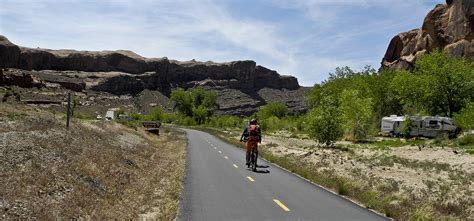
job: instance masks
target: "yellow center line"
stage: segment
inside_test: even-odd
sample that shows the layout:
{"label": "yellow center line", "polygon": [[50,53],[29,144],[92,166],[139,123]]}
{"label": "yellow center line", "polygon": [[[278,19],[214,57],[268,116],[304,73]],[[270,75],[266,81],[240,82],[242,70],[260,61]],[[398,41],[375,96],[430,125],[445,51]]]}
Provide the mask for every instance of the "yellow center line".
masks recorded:
{"label": "yellow center line", "polygon": [[252,178],[253,177],[248,176],[247,175],[247,179],[248,179],[252,182],[256,181]]}
{"label": "yellow center line", "polygon": [[226,159],[228,159],[228,157],[226,156],[223,157]]}
{"label": "yellow center line", "polygon": [[237,168],[239,167],[235,164],[232,165],[236,168]]}
{"label": "yellow center line", "polygon": [[282,203],[278,200],[276,199],[272,200],[285,211],[287,212],[291,210],[289,209],[287,208],[289,207],[287,207]]}

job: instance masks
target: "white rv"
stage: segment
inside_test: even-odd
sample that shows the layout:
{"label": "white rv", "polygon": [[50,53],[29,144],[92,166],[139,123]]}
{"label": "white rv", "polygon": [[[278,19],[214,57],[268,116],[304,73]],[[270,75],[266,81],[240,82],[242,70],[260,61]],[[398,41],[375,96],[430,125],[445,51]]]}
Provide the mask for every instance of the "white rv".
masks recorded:
{"label": "white rv", "polygon": [[392,115],[389,117],[383,117],[381,123],[381,131],[382,135],[399,136],[402,134],[401,127],[404,121],[405,121],[405,117],[404,116],[400,116]]}
{"label": "white rv", "polygon": [[[456,128],[452,119],[447,117],[429,116],[410,116],[411,123],[410,132],[409,136],[420,136],[433,138],[438,136],[442,134],[446,134],[449,136],[454,136]],[[405,123],[406,117],[402,116],[397,116],[393,115],[389,117],[383,117],[381,124],[381,133],[385,135],[398,136],[403,135],[402,126]]]}
{"label": "white rv", "polygon": [[114,120],[115,116],[115,111],[111,110],[109,110],[106,112],[105,119],[108,120]]}

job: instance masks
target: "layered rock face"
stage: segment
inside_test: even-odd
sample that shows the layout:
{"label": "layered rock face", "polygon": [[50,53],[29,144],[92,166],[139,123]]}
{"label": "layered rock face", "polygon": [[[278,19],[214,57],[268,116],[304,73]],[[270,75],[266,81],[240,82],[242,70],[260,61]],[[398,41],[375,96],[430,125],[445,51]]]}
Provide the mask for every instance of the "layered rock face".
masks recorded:
{"label": "layered rock face", "polygon": [[237,61],[225,63],[203,62],[192,61],[186,62],[173,61],[166,58],[156,59],[150,59],[142,57],[130,51],[105,51],[97,52],[66,50],[35,49],[19,47],[11,43],[4,37],[0,35],[0,68],[15,68],[25,70],[45,70],[68,71],[97,72],[122,72],[130,75],[122,75],[111,78],[94,89],[116,94],[133,93],[139,92],[145,89],[158,89],[168,94],[171,87],[182,87],[187,88],[202,84],[215,84],[235,89],[250,90],[256,90],[266,87],[281,89],[297,89],[299,86],[296,78],[289,76],[280,76],[277,72],[258,65],[253,61]]}
{"label": "layered rock face", "polygon": [[391,41],[382,62],[382,68],[399,69],[409,69],[413,68],[417,58],[426,53],[428,53],[435,49],[442,49],[453,56],[462,56],[474,61],[474,0],[448,0],[446,4],[439,4],[432,10],[428,14],[425,18],[421,29],[416,29],[396,35]]}
{"label": "layered rock face", "polygon": [[[0,36],[0,86],[18,86],[22,88],[44,88],[44,91],[35,91],[32,100],[39,94],[50,94],[52,90],[59,95],[61,90],[71,90],[84,95],[84,99],[98,93],[108,93],[109,97],[124,96],[137,97],[140,101],[141,97],[151,103],[160,103],[163,99],[154,100],[150,96],[142,96],[144,90],[169,96],[173,88],[191,88],[199,86],[218,91],[221,109],[217,112],[221,114],[246,115],[250,114],[260,106],[272,101],[285,102],[293,111],[305,111],[304,94],[307,89],[300,87],[295,77],[289,76],[282,76],[275,71],[258,65],[253,61],[236,61],[224,63],[189,61],[183,62],[161,58],[144,58],[130,51],[105,51],[97,52],[66,50],[35,49],[20,47],[10,42],[7,38]],[[88,99],[87,104],[97,103]],[[159,104],[165,107],[169,104]],[[139,106],[144,107],[145,102]]]}

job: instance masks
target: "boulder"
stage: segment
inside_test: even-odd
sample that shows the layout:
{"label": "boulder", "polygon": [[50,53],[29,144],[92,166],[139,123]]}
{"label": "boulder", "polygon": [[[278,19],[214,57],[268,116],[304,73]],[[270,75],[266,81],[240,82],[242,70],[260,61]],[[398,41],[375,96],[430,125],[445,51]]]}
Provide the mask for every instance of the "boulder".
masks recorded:
{"label": "boulder", "polygon": [[439,4],[432,10],[428,13],[424,20],[422,28],[413,30],[396,35],[390,42],[382,62],[382,68],[397,69],[412,69],[418,57],[435,49],[441,49],[453,56],[462,56],[474,62],[474,0],[453,0],[443,4]]}
{"label": "boulder", "polygon": [[26,73],[20,70],[16,69],[0,69],[0,86],[18,86],[24,88],[31,88],[35,87],[40,88],[45,86],[44,82],[39,78],[29,73]]}

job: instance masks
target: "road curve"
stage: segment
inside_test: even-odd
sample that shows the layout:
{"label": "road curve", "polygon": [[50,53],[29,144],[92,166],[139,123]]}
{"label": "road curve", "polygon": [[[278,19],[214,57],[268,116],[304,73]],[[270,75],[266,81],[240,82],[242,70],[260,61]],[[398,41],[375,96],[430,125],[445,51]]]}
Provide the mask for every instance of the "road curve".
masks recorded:
{"label": "road curve", "polygon": [[260,167],[256,173],[249,170],[245,167],[244,151],[226,143],[207,133],[189,129],[185,129],[188,141],[184,182],[184,187],[180,200],[177,220],[201,220],[205,221],[220,220],[347,220],[360,220],[366,221],[373,220],[389,220],[384,217],[374,213],[351,202],[312,184],[290,173],[259,159]]}

